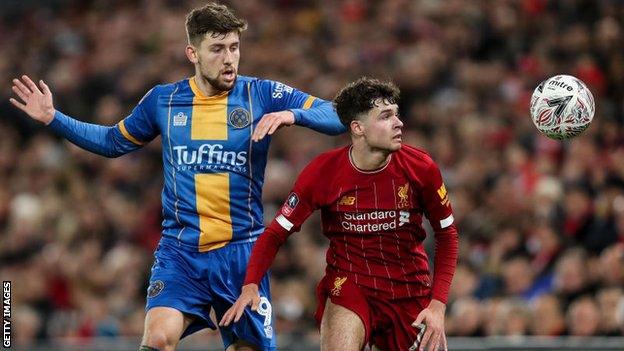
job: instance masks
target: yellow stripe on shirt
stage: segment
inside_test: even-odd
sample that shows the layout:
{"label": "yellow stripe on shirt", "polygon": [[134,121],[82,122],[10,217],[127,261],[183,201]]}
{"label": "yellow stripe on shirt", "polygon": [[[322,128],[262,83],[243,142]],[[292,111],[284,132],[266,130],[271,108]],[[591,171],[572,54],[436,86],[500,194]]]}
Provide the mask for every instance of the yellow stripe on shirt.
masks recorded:
{"label": "yellow stripe on shirt", "polygon": [[229,194],[230,182],[229,173],[215,173],[211,174],[195,174],[196,205],[199,218],[200,235],[198,245],[201,252],[212,250],[225,246],[231,240],[233,235],[232,222],[230,211],[230,198]]}
{"label": "yellow stripe on shirt", "polygon": [[227,113],[228,105],[228,91],[218,95],[207,97],[203,95],[197,86],[193,77],[189,81],[191,88],[195,95],[193,99],[193,105],[191,127],[191,140],[228,140],[228,135]]}
{"label": "yellow stripe on shirt", "polygon": [[128,132],[125,126],[124,120],[123,120],[118,123],[119,129],[123,136],[127,139],[133,143],[137,145],[144,145],[144,142],[139,141]]}
{"label": "yellow stripe on shirt", "polygon": [[[224,246],[232,240],[233,235],[232,220],[230,212],[230,173],[224,172],[220,173],[205,173],[195,174],[194,178],[196,199],[196,208],[199,218],[200,233],[198,243],[198,249],[202,252],[213,250]],[[195,76],[188,80],[194,94],[191,121],[191,140],[198,141],[228,141],[228,122],[227,118],[228,104],[228,91],[212,96],[205,96],[198,87]]]}
{"label": "yellow stripe on shirt", "polygon": [[311,96],[309,96],[304,103],[302,108],[304,109],[308,109],[311,108],[312,105],[316,98],[317,97]]}

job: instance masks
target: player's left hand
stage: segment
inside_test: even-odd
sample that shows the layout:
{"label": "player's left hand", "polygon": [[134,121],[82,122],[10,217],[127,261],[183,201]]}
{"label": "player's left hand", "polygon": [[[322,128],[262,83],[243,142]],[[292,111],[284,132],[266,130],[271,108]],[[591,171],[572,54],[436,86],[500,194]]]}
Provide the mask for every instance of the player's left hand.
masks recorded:
{"label": "player's left hand", "polygon": [[290,111],[282,111],[278,112],[270,113],[263,115],[263,116],[257,125],[252,136],[252,141],[257,142],[264,138],[267,134],[272,135],[275,131],[284,126],[289,126],[294,124],[295,120],[294,113]]}
{"label": "player's left hand", "polygon": [[227,326],[234,322],[238,322],[247,306],[251,306],[251,311],[256,311],[258,308],[260,302],[260,298],[258,290],[258,284],[251,284],[243,285],[242,289],[241,294],[237,300],[223,316],[220,322],[219,321],[219,326]]}
{"label": "player's left hand", "polygon": [[446,337],[445,335],[444,320],[446,305],[440,301],[433,299],[427,308],[420,312],[416,319],[412,324],[413,328],[424,322],[426,326],[426,330],[419,347],[419,351],[423,351],[427,349],[431,351],[437,351],[441,343],[445,350],[447,350]]}

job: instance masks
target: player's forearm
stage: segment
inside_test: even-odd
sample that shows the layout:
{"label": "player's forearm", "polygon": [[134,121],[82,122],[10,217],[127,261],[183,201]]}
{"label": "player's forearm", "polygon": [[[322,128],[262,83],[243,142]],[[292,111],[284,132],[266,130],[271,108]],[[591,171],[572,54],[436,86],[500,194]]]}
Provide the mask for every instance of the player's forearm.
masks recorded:
{"label": "player's forearm", "polygon": [[260,282],[272,264],[279,249],[286,239],[289,233],[278,233],[270,225],[258,239],[254,245],[250,257],[244,282],[244,286],[251,283],[260,284]]}
{"label": "player's forearm", "polygon": [[65,138],[74,144],[88,151],[107,157],[117,157],[122,155],[137,148],[137,147],[119,141],[120,136],[116,135],[115,131],[115,127],[111,127],[92,124],[76,120],[56,110],[54,118],[49,125],[57,134]]}
{"label": "player's forearm", "polygon": [[435,236],[435,248],[433,290],[433,298],[445,304],[447,303],[450,287],[457,263],[458,251],[458,233],[454,224],[444,229],[436,231]]}
{"label": "player's forearm", "polygon": [[302,126],[307,127],[319,132],[330,135],[337,135],[345,132],[346,129],[339,119],[331,103],[327,101],[320,101],[318,104],[309,109],[291,109],[295,117],[295,124]]}

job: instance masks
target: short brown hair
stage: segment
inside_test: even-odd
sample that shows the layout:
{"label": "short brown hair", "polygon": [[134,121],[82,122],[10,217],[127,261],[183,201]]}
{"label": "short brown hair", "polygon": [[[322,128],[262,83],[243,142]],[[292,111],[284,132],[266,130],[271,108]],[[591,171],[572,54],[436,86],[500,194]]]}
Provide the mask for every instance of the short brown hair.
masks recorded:
{"label": "short brown hair", "polygon": [[220,35],[225,35],[232,32],[236,32],[239,34],[247,28],[247,23],[244,19],[237,18],[231,10],[227,6],[212,2],[200,8],[193,9],[186,17],[186,27],[188,40],[190,44],[197,46],[200,44],[205,34],[211,32]]}
{"label": "short brown hair", "polygon": [[399,98],[400,92],[399,88],[392,82],[385,82],[375,79],[366,77],[362,77],[356,81],[349,84],[340,91],[334,99],[334,106],[342,124],[348,129],[351,121],[357,119],[359,115],[368,111],[374,107],[374,102],[378,99],[382,99],[392,103],[397,103]]}

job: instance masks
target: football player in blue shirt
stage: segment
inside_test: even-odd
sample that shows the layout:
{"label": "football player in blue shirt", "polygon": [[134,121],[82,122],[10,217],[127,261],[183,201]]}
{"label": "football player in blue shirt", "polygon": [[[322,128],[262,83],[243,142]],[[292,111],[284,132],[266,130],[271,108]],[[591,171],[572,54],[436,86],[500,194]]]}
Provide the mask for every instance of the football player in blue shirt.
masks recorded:
{"label": "football player in blue shirt", "polygon": [[[162,138],[164,177],[162,200],[164,218],[162,237],[156,252],[147,295],[145,328],[140,350],[173,351],[181,338],[203,328],[216,328],[209,314],[213,308],[218,321],[239,296],[252,246],[263,230],[263,215],[261,195],[270,137],[281,126],[297,124],[330,135],[342,133],[344,129],[330,103],[278,82],[238,75],[241,32],[246,29],[246,22],[238,18],[224,5],[212,3],[189,12],[186,22],[188,41],[186,55],[195,68],[195,76],[171,84],[157,85],[148,92],[129,115],[113,127],[84,123],[55,110],[50,89],[42,80],[37,86],[27,75],[13,81],[13,90],[18,99],[10,98],[11,103],[81,148],[108,157],[117,157],[139,148],[161,134]],[[273,328],[269,286],[269,278],[265,276],[260,288],[262,300],[257,311],[248,310],[242,322],[220,329],[226,350],[274,350],[276,346]]]}

